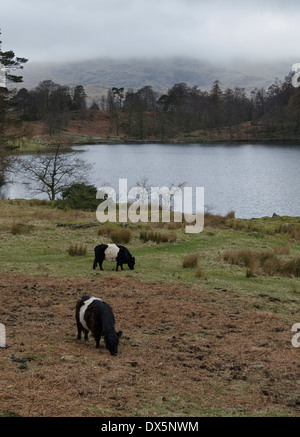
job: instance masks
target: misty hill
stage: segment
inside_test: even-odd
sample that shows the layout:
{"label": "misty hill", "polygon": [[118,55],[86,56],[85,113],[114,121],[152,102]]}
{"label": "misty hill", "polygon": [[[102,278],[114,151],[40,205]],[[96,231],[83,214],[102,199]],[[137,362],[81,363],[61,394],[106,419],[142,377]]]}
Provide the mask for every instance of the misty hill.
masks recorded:
{"label": "misty hill", "polygon": [[283,80],[290,70],[293,62],[288,60],[274,63],[253,63],[237,60],[227,64],[223,63],[218,65],[195,59],[185,58],[180,57],[167,59],[129,59],[119,60],[106,58],[83,61],[60,63],[43,63],[29,62],[24,68],[23,72],[24,82],[22,86],[31,89],[37,86],[40,81],[50,79],[61,85],[83,85],[90,101],[100,98],[109,88],[116,87],[132,88],[136,90],[147,85],[152,86],[154,90],[163,93],[177,83],[186,82],[190,87],[195,85],[204,90],[210,89],[213,82],[217,79],[221,81],[221,87],[224,91],[228,87],[232,88],[236,86],[245,88],[247,92],[251,92],[255,87],[267,89],[274,81],[276,77]]}

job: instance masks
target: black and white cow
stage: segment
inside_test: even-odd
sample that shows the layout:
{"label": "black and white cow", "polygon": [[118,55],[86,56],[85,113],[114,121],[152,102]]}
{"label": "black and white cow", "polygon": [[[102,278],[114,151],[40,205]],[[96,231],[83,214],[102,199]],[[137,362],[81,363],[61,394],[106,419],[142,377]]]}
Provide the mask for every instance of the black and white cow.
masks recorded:
{"label": "black and white cow", "polygon": [[103,261],[113,262],[117,261],[116,270],[117,272],[119,265],[123,271],[123,264],[127,264],[130,270],[134,270],[135,261],[135,257],[132,256],[127,248],[123,246],[114,244],[100,244],[94,248],[95,253],[95,257],[93,265],[93,269],[96,269],[98,262],[101,270],[103,270],[102,265]]}
{"label": "black and white cow", "polygon": [[96,341],[96,348],[99,348],[101,336],[104,336],[105,344],[111,355],[117,355],[119,339],[123,331],[115,332],[115,318],[112,309],[109,304],[98,298],[87,296],[83,296],[80,301],[77,302],[76,309],[76,319],[78,334],[77,339],[81,340],[81,332],[84,331],[84,339],[88,341],[88,333],[91,332]]}

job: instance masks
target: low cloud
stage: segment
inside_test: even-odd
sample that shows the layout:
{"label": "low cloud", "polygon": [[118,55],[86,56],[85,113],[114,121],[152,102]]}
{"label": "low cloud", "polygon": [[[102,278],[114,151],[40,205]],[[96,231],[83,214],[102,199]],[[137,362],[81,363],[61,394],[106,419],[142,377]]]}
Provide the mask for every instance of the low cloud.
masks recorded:
{"label": "low cloud", "polygon": [[3,0],[0,7],[3,50],[13,49],[17,55],[27,57],[33,61],[54,61],[86,59],[104,57],[151,57],[186,56],[211,60],[216,62],[238,58],[265,60],[293,57],[298,62],[300,31],[300,4],[296,1],[267,0],[246,2],[235,1],[163,0],[67,0],[63,1],[53,0],[49,2],[38,0]]}

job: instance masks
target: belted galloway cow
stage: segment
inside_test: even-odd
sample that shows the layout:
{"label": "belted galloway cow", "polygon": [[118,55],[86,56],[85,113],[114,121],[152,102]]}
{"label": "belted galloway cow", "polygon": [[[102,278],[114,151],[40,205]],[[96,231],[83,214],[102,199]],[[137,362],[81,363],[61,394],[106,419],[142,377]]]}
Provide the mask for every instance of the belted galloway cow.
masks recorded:
{"label": "belted galloway cow", "polygon": [[132,256],[127,248],[123,246],[114,244],[100,244],[94,248],[95,256],[93,265],[93,269],[96,269],[98,262],[99,264],[100,270],[103,270],[102,263],[103,265],[103,261],[116,262],[116,271],[118,271],[119,266],[123,270],[123,264],[127,264],[130,270],[134,270],[135,261],[135,257]]}

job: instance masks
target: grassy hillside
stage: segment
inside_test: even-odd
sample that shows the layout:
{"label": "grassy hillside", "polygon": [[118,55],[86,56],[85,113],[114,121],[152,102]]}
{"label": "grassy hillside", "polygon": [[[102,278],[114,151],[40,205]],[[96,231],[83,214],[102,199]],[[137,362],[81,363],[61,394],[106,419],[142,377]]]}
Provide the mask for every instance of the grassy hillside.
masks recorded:
{"label": "grassy hillside", "polygon": [[[0,296],[2,308],[0,322],[6,324],[8,348],[0,350],[0,416],[63,416],[130,417],[273,416],[299,416],[299,350],[292,346],[292,326],[299,321],[300,285],[300,219],[289,217],[262,218],[250,220],[235,219],[232,213],[225,217],[206,215],[204,232],[197,234],[186,234],[181,224],[130,224],[126,227],[116,224],[98,224],[93,212],[59,210],[47,201],[0,200]],[[86,294],[100,297],[112,305],[116,318],[117,329],[123,330],[117,357],[111,357],[101,341],[101,348],[96,350],[93,338],[87,342],[76,340],[75,311],[76,300]],[[135,269],[116,272],[114,264],[103,262],[104,271],[93,270],[93,247],[102,242],[118,242],[127,246],[136,259]]]}
{"label": "grassy hillside", "polygon": [[[300,219],[296,218],[283,217],[246,220],[230,218],[217,220],[215,216],[206,215],[204,232],[197,234],[186,234],[183,227],[177,228],[177,224],[130,224],[124,229],[118,224],[98,224],[94,213],[78,211],[64,211],[53,208],[49,202],[17,200],[1,200],[0,225],[1,233],[0,272],[40,274],[42,272],[50,275],[89,278],[111,274],[115,266],[107,264],[104,272],[92,269],[94,246],[103,242],[122,242],[122,232],[129,235],[125,236],[128,246],[137,259],[137,265],[134,271],[126,270],[117,274],[147,280],[160,280],[192,285],[205,285],[213,290],[219,288],[234,288],[238,292],[249,294],[255,298],[261,293],[267,293],[271,296],[293,299],[299,294],[299,280],[297,276],[289,272],[281,274],[269,275],[257,268],[249,278],[245,277],[249,266],[229,264],[224,258],[225,252],[245,249],[254,251],[257,255],[262,252],[275,252],[278,259],[296,259],[300,257],[299,228]],[[141,237],[141,232],[150,229],[167,236],[168,242],[144,241]],[[183,258],[190,253],[199,253],[199,268],[183,268]],[[82,256],[70,256],[68,252],[70,245],[76,243],[86,247],[86,254]],[[286,248],[282,255],[279,248]],[[294,234],[286,231],[294,230]],[[120,231],[120,236],[114,231]]]}

